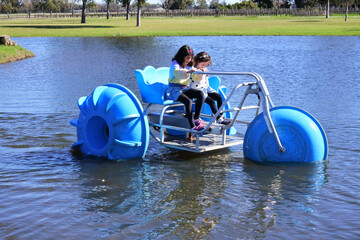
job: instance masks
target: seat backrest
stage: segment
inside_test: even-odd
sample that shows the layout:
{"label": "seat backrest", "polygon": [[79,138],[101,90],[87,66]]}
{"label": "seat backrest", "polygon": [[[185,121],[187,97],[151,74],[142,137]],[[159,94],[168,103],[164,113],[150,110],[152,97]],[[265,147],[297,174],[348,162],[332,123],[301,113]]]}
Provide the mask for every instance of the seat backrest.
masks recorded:
{"label": "seat backrest", "polygon": [[161,67],[156,69],[152,66],[147,66],[142,70],[136,69],[135,73],[139,88],[141,96],[143,102],[148,103],[162,104],[164,105],[173,103],[173,100],[166,100],[164,92],[168,85],[169,71],[169,67]]}
{"label": "seat backrest", "polygon": [[221,81],[219,77],[217,76],[212,76],[208,78],[209,83],[210,87],[214,89],[216,91],[218,91],[218,89],[220,85]]}

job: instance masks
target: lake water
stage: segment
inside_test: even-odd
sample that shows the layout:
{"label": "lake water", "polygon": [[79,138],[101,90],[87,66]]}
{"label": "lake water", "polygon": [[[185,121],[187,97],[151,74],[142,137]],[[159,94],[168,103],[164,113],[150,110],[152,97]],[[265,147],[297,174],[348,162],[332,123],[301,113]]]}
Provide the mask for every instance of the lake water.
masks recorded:
{"label": "lake water", "polygon": [[[138,38],[13,38],[22,46],[34,52],[37,57],[0,65],[0,239],[290,239],[360,239],[360,145],[360,37],[272,37],[230,36],[226,37],[160,37]],[[205,154],[192,154],[170,150],[159,146],[152,139],[145,159],[117,162],[75,154],[70,147],[76,140],[76,129],[68,123],[78,117],[77,98],[90,94],[96,87],[109,82],[123,84],[140,97],[133,70],[150,65],[157,67],[168,66],[177,49],[184,44],[189,44],[197,52],[207,50],[214,60],[211,70],[250,71],[258,73],[266,80],[274,105],[293,105],[307,110],[319,120],[327,134],[329,143],[329,156],[327,161],[314,164],[258,164],[244,160],[241,146]],[[222,84],[231,88],[235,83],[231,77],[223,77]]]}

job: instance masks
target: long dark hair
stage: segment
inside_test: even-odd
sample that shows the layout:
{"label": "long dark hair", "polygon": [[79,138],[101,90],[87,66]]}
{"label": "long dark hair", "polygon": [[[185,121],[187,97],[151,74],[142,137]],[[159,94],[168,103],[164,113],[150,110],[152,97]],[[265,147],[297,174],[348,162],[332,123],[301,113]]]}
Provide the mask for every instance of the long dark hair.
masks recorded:
{"label": "long dark hair", "polygon": [[213,65],[212,64],[211,58],[209,54],[205,52],[201,52],[199,53],[194,57],[195,67],[196,67],[198,63],[203,62],[209,62],[209,65]]}
{"label": "long dark hair", "polygon": [[187,45],[185,45],[181,47],[173,58],[172,61],[176,60],[182,67],[186,67],[184,65],[184,60],[186,56],[191,55],[192,59],[187,65],[191,67],[192,65],[193,67],[193,62],[194,54],[193,50]]}

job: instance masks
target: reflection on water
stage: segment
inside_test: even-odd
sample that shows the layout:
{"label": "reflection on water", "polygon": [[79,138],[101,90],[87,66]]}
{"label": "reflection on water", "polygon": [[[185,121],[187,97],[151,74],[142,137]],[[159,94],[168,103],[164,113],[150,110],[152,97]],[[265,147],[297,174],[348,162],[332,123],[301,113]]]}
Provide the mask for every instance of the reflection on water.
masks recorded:
{"label": "reflection on water", "polygon": [[227,163],[222,161],[207,161],[197,160],[190,162],[184,159],[179,162],[180,158],[173,154],[161,156],[168,161],[159,160],[151,161],[129,161],[118,163],[103,161],[81,161],[81,175],[84,180],[82,184],[85,190],[81,195],[86,201],[85,207],[87,211],[95,212],[104,216],[117,214],[121,219],[114,230],[114,236],[123,236],[132,235],[138,238],[154,236],[176,236],[180,238],[195,238],[204,237],[215,227],[219,220],[219,215],[213,210],[218,207],[222,193],[226,186],[226,174],[228,170]]}
{"label": "reflection on water", "polygon": [[[353,83],[360,77],[360,61],[354,61],[360,54],[360,37],[230,37],[91,38],[15,38],[19,44],[35,53],[36,57],[17,62],[0,65],[0,228],[0,238],[11,239],[214,239],[286,239],[290,236],[302,239],[320,238],[325,239],[360,239],[359,213],[359,164],[360,149],[359,86]],[[285,165],[262,165],[244,160],[241,146],[206,154],[194,154],[169,150],[151,141],[145,159],[119,162],[85,156],[69,148],[76,140],[76,130],[68,122],[78,116],[77,99],[91,93],[97,86],[111,82],[123,84],[139,96],[134,70],[150,64],[156,67],[168,66],[176,50],[183,44],[189,44],[196,52],[207,50],[213,58],[212,70],[256,71],[266,80],[274,105],[293,105],[309,111],[321,122],[328,136],[330,148],[328,161],[315,164]],[[236,80],[228,76],[221,79],[229,89],[236,84]]]}
{"label": "reflection on water", "polygon": [[[275,223],[275,219],[277,215],[276,211],[277,205],[289,204],[290,209],[294,203],[298,209],[305,212],[313,212],[312,205],[315,201],[318,201],[318,196],[324,183],[328,182],[327,181],[326,166],[328,162],[320,162],[322,163],[301,165],[296,164],[276,166],[263,165],[259,166],[252,163],[248,163],[244,165],[244,172],[248,174],[251,179],[257,183],[257,186],[261,186],[263,194],[260,201],[256,202],[259,204],[254,209],[255,213],[252,215],[260,214],[263,220],[271,223]],[[292,215],[289,208],[287,215],[291,217]],[[285,212],[280,214],[286,214]]]}

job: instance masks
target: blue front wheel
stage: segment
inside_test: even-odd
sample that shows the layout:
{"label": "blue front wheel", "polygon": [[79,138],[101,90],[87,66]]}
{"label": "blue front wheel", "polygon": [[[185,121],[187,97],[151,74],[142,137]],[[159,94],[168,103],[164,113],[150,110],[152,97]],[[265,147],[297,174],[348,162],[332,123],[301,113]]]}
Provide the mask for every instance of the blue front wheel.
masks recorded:
{"label": "blue front wheel", "polygon": [[244,139],[243,149],[245,158],[251,160],[258,162],[314,162],[327,159],[328,145],[326,135],[320,123],[309,113],[301,109],[288,106],[280,106],[270,109],[270,114],[280,140],[285,149],[284,153],[279,150],[274,134],[269,132],[263,113],[259,114],[251,123],[246,132]]}

